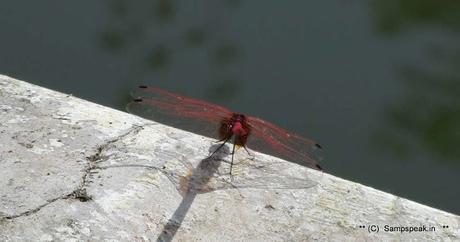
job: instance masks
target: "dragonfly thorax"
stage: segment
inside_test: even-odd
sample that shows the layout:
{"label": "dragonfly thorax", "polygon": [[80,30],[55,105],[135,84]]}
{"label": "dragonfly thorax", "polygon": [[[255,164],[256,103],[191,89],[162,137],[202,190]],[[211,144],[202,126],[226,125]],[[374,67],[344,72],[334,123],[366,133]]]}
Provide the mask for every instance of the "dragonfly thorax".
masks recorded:
{"label": "dragonfly thorax", "polygon": [[242,136],[244,136],[248,134],[248,132],[246,122],[246,117],[242,114],[233,114],[233,115],[228,125],[229,125],[229,129],[233,135]]}
{"label": "dragonfly thorax", "polygon": [[241,122],[236,122],[231,126],[231,130],[234,135],[242,136],[246,134],[248,132],[243,128],[243,124],[242,126]]}

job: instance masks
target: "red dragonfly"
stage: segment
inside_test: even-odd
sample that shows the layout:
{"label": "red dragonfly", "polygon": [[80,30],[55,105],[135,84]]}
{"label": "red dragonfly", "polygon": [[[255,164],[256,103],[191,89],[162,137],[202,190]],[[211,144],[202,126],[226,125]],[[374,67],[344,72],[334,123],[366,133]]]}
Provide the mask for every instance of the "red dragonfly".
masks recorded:
{"label": "red dragonfly", "polygon": [[232,155],[230,169],[230,175],[232,170],[235,147],[242,147],[249,153],[247,146],[255,150],[308,166],[313,169],[322,170],[315,157],[316,151],[321,149],[321,146],[312,140],[304,138],[279,127],[265,120],[255,117],[233,112],[221,106],[203,101],[175,94],[159,88],[146,86],[140,86],[131,94],[135,99],[128,106],[128,111],[134,113],[150,117],[154,120],[169,125],[201,134],[210,137],[219,139],[222,143],[210,156],[212,156],[228,142],[233,142]]}

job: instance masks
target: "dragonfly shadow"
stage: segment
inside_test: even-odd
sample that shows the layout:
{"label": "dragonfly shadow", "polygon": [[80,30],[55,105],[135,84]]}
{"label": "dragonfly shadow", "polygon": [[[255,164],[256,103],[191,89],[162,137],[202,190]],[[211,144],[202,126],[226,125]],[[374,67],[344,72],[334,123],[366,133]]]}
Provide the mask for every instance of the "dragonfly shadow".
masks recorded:
{"label": "dragonfly shadow", "polygon": [[[166,224],[163,229],[156,242],[163,241],[171,241],[180,227],[197,194],[204,193],[212,191],[212,189],[207,187],[207,185],[210,180],[217,172],[223,158],[229,154],[229,148],[226,146],[222,146],[219,150],[212,155],[200,161],[197,167],[190,172],[190,175],[182,178],[179,183],[180,191],[183,196],[183,198],[180,204]],[[220,144],[215,144],[209,149],[211,153],[215,151],[219,148]]]}

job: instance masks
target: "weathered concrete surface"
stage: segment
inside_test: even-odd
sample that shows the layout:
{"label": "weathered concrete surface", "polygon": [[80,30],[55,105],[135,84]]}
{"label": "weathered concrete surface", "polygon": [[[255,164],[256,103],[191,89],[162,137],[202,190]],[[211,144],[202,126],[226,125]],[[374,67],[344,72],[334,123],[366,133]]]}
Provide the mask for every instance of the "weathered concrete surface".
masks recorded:
{"label": "weathered concrete surface", "polygon": [[[460,241],[459,216],[435,209],[358,184],[258,153],[251,159],[243,152],[237,152],[238,164],[234,166],[235,175],[233,181],[228,175],[229,165],[224,161],[229,159],[225,152],[218,154],[222,159],[204,159],[215,143],[210,139],[145,120],[134,116],[0,75],[0,241],[153,241],[157,240],[192,241],[352,241],[381,240]],[[385,226],[425,226],[436,231],[404,233],[383,231]],[[373,224],[379,226],[379,233],[370,232]]]}

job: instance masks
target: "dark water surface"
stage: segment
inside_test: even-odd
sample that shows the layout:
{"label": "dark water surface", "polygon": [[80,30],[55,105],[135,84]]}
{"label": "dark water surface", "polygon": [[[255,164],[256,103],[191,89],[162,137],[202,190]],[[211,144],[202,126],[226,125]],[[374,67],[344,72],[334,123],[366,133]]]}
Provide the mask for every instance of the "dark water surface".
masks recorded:
{"label": "dark water surface", "polygon": [[375,0],[371,1],[347,0],[303,1],[242,1],[238,0],[176,1],[161,0],[141,1],[116,0],[94,1],[5,1],[0,8],[0,73],[4,74],[122,110],[129,100],[129,91],[138,84],[158,86],[178,93],[220,104],[234,110],[263,118],[304,136],[317,140],[325,148],[325,160],[320,163],[327,172],[451,212],[460,213],[460,48],[460,32],[460,1]]}

